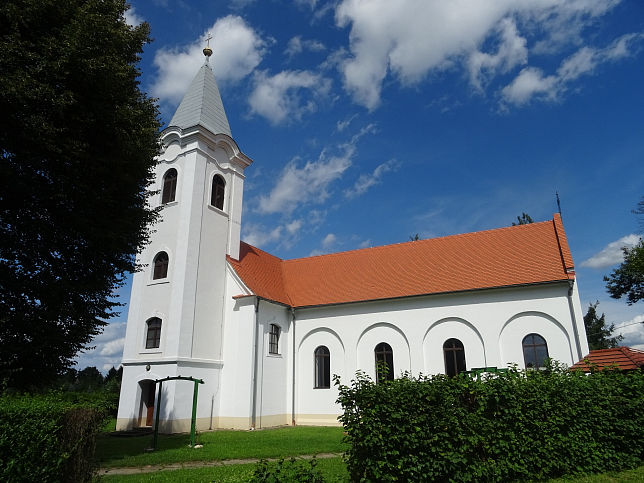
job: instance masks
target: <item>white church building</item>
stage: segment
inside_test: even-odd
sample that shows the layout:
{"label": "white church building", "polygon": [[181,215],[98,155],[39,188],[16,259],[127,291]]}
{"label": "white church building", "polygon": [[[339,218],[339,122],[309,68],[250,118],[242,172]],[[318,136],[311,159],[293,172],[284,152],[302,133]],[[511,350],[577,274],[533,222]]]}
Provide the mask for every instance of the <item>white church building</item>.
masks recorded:
{"label": "white church building", "polygon": [[[249,429],[291,424],[308,425],[337,425],[340,412],[331,375],[337,374],[347,384],[359,369],[375,378],[377,361],[386,361],[390,372],[380,377],[397,377],[401,374],[451,374],[483,367],[541,367],[548,356],[570,366],[589,352],[572,259],[560,215],[543,222],[284,261],[240,240],[244,173],[252,163],[233,139],[212,69],[207,62],[199,70],[167,128],[161,134],[162,149],[156,169],[154,206],[162,206],[161,219],[138,260],[145,268],[134,275],[123,357],[123,376],[117,423],[118,430],[153,425],[156,380],[181,375],[201,379],[197,408],[197,429],[232,428]],[[161,431],[168,432],[189,431],[194,387],[187,381],[168,381],[163,384],[160,412]]]}

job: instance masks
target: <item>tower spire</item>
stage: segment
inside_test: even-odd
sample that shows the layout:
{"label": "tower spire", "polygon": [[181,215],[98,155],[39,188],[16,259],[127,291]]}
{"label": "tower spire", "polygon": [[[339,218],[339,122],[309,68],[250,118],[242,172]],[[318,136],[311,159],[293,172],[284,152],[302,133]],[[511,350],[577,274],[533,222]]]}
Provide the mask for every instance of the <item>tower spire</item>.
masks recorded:
{"label": "tower spire", "polygon": [[206,38],[207,45],[203,50],[205,61],[193,80],[170,122],[169,126],[177,126],[183,129],[199,125],[204,127],[214,134],[222,133],[232,137],[231,131],[217,84],[212,68],[209,64],[209,59],[213,52],[209,44],[212,37],[209,32]]}

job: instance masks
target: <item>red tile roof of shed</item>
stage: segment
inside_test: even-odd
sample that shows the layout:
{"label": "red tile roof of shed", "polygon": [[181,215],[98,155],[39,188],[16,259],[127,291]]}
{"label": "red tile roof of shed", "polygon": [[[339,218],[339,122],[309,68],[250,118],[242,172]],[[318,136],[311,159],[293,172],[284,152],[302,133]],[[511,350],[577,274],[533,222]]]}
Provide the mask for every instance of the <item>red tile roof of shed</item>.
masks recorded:
{"label": "red tile roof of shed", "polygon": [[260,297],[295,307],[301,307],[476,290],[490,288],[518,286],[574,279],[574,268],[560,216],[556,213],[550,221],[417,241],[290,260],[282,260],[242,241],[239,261],[228,257],[229,263],[252,292]]}
{"label": "red tile roof of shed", "polygon": [[570,369],[578,369],[587,372],[590,370],[589,365],[597,366],[598,370],[607,367],[615,366],[621,370],[633,370],[644,366],[644,351],[634,349],[627,347],[616,347],[616,348],[597,350],[593,350],[580,361],[573,365]]}

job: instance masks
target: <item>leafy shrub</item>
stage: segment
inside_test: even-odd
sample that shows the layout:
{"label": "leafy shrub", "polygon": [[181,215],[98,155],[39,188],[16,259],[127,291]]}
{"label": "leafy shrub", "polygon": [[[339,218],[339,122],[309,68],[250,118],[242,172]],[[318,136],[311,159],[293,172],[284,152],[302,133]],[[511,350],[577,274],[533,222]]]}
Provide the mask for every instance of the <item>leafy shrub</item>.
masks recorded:
{"label": "leafy shrub", "polygon": [[79,404],[65,399],[71,397],[56,393],[45,395],[0,396],[0,481],[88,481],[92,478],[95,436],[106,414],[105,407],[88,403]]}
{"label": "leafy shrub", "polygon": [[566,371],[554,364],[545,371],[519,371],[515,369],[479,380],[463,375],[452,378],[441,375],[402,378],[377,384],[360,372],[349,386],[342,385],[336,376],[343,413],[340,418],[346,430],[345,440],[350,446],[345,456],[352,480],[387,481],[500,481],[554,477],[566,474],[599,472],[634,467],[642,463],[644,454],[644,373],[599,372],[589,375]]}
{"label": "leafy shrub", "polygon": [[292,482],[323,483],[324,479],[321,472],[316,467],[318,461],[314,458],[307,460],[298,460],[292,458],[289,460],[280,459],[277,463],[271,463],[264,459],[260,460],[256,465],[251,482],[256,482],[269,483]]}

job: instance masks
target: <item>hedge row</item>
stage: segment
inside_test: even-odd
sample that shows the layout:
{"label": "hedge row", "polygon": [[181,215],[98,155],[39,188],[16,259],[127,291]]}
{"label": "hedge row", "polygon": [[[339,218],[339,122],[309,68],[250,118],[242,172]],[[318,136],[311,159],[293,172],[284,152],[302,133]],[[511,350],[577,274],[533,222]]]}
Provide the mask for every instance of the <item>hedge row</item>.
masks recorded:
{"label": "hedge row", "polygon": [[480,380],[466,375],[450,378],[442,375],[414,378],[408,376],[378,384],[360,372],[350,386],[339,385],[339,400],[345,413],[340,417],[346,432],[345,440],[350,446],[346,454],[348,469],[353,481],[500,481],[549,478],[566,474],[591,473],[629,468],[642,464],[644,453],[644,373],[601,372],[588,375],[551,366],[547,371],[519,371],[515,369]]}
{"label": "hedge row", "polygon": [[94,468],[94,460],[95,437],[105,417],[107,404],[98,398],[92,402],[76,402],[67,394],[54,393],[46,395],[38,395],[6,396],[0,397],[0,481],[37,481],[41,482],[76,481],[91,481]]}

